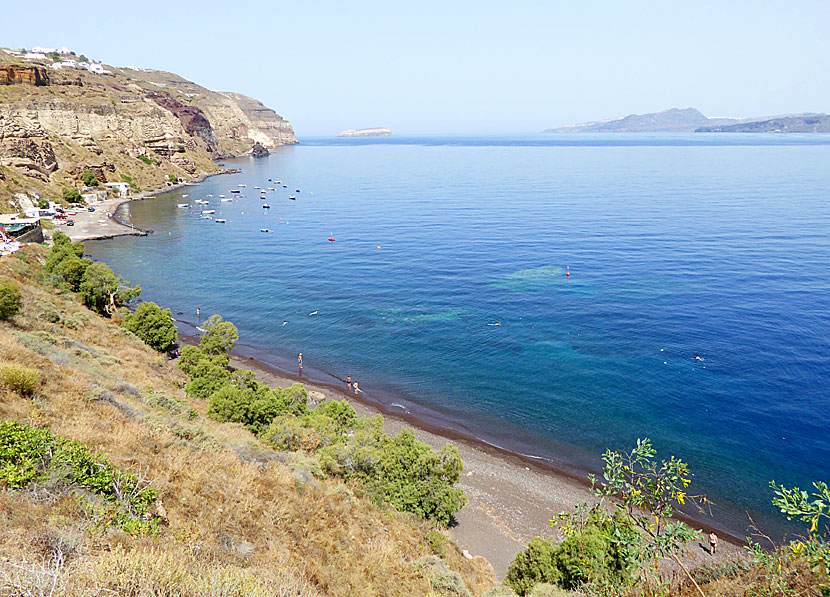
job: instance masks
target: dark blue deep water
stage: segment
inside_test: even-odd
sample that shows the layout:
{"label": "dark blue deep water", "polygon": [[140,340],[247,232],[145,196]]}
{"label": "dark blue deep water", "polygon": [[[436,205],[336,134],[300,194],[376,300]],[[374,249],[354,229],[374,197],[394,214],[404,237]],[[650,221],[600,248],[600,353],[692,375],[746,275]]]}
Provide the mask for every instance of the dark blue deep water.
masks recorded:
{"label": "dark blue deep water", "polygon": [[[177,318],[194,323],[196,306],[205,314],[220,313],[239,327],[242,341],[274,365],[288,367],[302,351],[307,371],[356,378],[369,397],[507,448],[572,468],[596,470],[602,450],[629,447],[639,437],[650,437],[663,455],[675,454],[691,463],[695,488],[713,498],[715,519],[738,534],[747,527],[747,512],[775,533],[785,529],[770,503],[769,480],[802,485],[830,477],[830,140],[816,135],[695,135],[541,136],[529,138],[311,139],[265,158],[228,161],[244,173],[219,177],[157,199],[128,204],[125,215],[155,234],[87,243],[89,252],[144,289],[142,297],[171,308]],[[257,187],[276,186],[269,178],[289,185],[267,195],[271,210],[262,210]],[[245,197],[223,204],[218,197],[241,184]],[[200,209],[215,209],[226,224],[198,218]],[[212,193],[209,207],[192,204]]]}

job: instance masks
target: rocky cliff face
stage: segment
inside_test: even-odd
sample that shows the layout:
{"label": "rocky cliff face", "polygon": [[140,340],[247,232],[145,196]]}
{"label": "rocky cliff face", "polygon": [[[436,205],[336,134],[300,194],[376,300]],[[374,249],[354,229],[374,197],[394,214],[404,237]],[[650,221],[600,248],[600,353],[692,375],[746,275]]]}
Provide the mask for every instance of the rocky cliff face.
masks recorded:
{"label": "rocky cliff face", "polygon": [[291,124],[259,102],[241,94],[213,92],[171,73],[105,67],[109,74],[96,74],[83,69],[51,69],[49,59],[41,64],[26,64],[0,49],[0,212],[5,209],[5,201],[21,190],[13,186],[35,185],[43,193],[59,198],[61,187],[78,185],[82,170],[112,167],[108,179],[132,182],[137,189],[161,187],[169,177],[188,177],[217,171],[216,158],[249,153],[257,142],[267,149],[296,142]]}
{"label": "rocky cliff face", "polygon": [[0,85],[25,84],[30,85],[41,86],[49,84],[49,78],[45,67],[22,65],[10,65],[8,66],[0,66]]}

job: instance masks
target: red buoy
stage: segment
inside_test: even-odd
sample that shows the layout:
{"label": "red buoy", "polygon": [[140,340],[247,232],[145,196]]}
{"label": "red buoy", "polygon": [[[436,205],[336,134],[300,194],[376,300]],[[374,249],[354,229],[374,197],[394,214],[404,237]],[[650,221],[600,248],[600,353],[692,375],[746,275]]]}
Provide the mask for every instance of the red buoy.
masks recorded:
{"label": "red buoy", "polygon": [[329,240],[327,241],[334,242],[335,242],[336,239],[332,237],[331,237],[327,239]]}

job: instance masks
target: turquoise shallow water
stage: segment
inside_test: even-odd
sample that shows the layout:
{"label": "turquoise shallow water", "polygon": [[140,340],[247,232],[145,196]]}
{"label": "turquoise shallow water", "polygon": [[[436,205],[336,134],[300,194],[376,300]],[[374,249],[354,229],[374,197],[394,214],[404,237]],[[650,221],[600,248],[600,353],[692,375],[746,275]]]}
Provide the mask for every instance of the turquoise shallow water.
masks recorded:
{"label": "turquoise shallow water", "polygon": [[[219,177],[157,199],[129,204],[127,214],[137,226],[154,229],[154,235],[87,243],[89,252],[144,289],[142,297],[170,307],[179,319],[194,322],[197,305],[204,315],[219,312],[239,326],[242,340],[274,365],[292,368],[300,351],[308,370],[355,377],[369,397],[507,448],[575,469],[595,469],[604,448],[626,448],[639,437],[652,437],[660,451],[688,460],[695,474],[694,487],[713,498],[716,520],[738,534],[747,527],[747,512],[775,533],[787,530],[770,505],[769,480],[806,485],[817,479],[830,480],[830,229],[830,138],[814,135],[621,135],[607,136],[468,139],[454,138],[310,139],[264,158],[228,161],[243,173]],[[257,187],[276,186],[269,178],[289,185],[267,195],[271,210],[262,210]],[[217,197],[242,184],[245,197],[223,204]],[[198,218],[200,209],[215,209],[226,225]],[[192,204],[212,193],[209,207]]]}

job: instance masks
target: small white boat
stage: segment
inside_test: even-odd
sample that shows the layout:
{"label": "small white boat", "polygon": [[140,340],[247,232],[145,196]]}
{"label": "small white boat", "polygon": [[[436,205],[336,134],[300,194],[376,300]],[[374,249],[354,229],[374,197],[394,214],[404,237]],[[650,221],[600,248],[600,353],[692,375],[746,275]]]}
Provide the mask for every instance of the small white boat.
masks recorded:
{"label": "small white boat", "polygon": [[266,190],[271,191],[276,191],[276,190],[274,187],[270,187]]}
{"label": "small white boat", "polygon": [[234,200],[231,198],[224,198],[220,199],[220,202],[231,202]]}
{"label": "small white boat", "polygon": [[220,198],[222,198],[227,197],[223,194],[220,194],[219,197]]}
{"label": "small white boat", "polygon": [[184,194],[180,197],[184,198],[189,197],[189,194]]}
{"label": "small white boat", "polygon": [[[252,187],[255,189],[261,189],[261,187],[257,186]],[[240,186],[242,186],[241,184]]]}
{"label": "small white boat", "polygon": [[278,180],[274,183],[279,185],[282,184],[282,181],[280,180]]}
{"label": "small white boat", "polygon": [[241,188],[245,188],[248,186],[245,184],[239,184],[238,186]]}
{"label": "small white boat", "polygon": [[296,196],[292,195],[291,194],[288,198],[291,200],[296,200]]}
{"label": "small white boat", "polygon": [[212,194],[208,194],[207,197],[211,197],[212,199],[213,195]]}
{"label": "small white boat", "polygon": [[230,193],[239,193],[241,192],[237,189],[232,189],[231,188]]}
{"label": "small white boat", "polygon": [[176,205],[178,206],[176,207],[181,208],[187,208],[189,207],[187,203],[180,203]]}
{"label": "small white boat", "polygon": [[205,219],[209,220],[213,218],[209,215],[200,215],[200,219]]}
{"label": "small white boat", "polygon": [[204,205],[209,204],[209,201],[205,200],[195,200],[196,205],[197,204]]}
{"label": "small white boat", "polygon": [[217,223],[226,223],[226,219],[220,219],[222,218],[214,220]]}
{"label": "small white boat", "polygon": [[213,214],[215,214],[215,210],[203,210],[201,213],[204,215]]}
{"label": "small white boat", "polygon": [[260,229],[260,232],[266,232],[264,233],[270,232],[270,230],[266,228],[262,228],[264,229]]}
{"label": "small white boat", "polygon": [[272,207],[268,204],[263,204],[263,209],[269,209]]}

